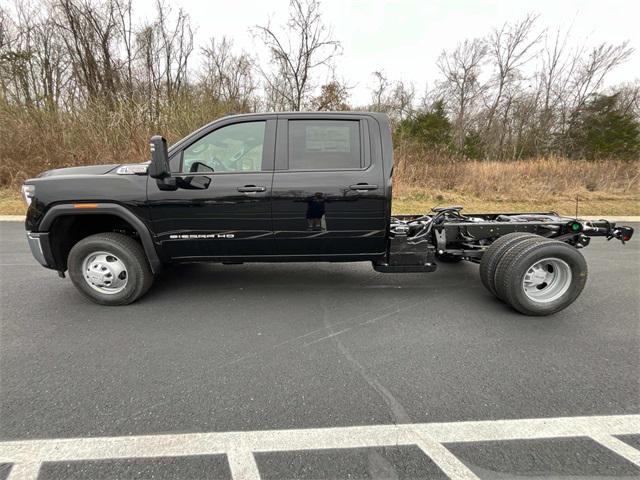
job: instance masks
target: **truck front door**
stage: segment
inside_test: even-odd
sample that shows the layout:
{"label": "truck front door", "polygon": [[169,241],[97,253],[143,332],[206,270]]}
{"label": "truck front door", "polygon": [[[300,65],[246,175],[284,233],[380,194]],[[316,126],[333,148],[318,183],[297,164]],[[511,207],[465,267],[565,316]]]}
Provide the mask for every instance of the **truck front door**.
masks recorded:
{"label": "truck front door", "polygon": [[274,253],[274,241],[271,217],[271,198],[276,120],[256,117],[219,122],[177,151],[171,151],[172,182],[176,183],[177,189],[171,190],[163,189],[162,182],[149,178],[148,185],[148,202],[157,239],[161,245],[163,254],[171,258],[178,259],[270,255]]}
{"label": "truck front door", "polygon": [[372,119],[356,115],[279,115],[277,131],[276,156],[273,189],[273,219],[277,253],[281,255],[294,256],[302,255],[343,257],[364,256],[384,253],[386,246],[386,223],[383,167],[379,157],[380,147],[372,144],[373,133],[369,127],[378,124]]}

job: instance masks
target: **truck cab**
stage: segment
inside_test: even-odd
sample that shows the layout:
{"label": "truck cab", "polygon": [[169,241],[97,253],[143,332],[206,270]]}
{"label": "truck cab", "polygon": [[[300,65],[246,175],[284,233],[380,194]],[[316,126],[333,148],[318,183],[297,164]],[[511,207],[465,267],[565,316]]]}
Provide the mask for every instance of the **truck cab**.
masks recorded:
{"label": "truck cab", "polygon": [[334,113],[286,113],[226,117],[203,128],[179,142],[168,151],[169,172],[157,178],[147,177],[147,204],[156,242],[165,260],[215,260],[228,262],[270,260],[370,260],[385,253],[390,207],[390,185],[391,161],[383,162],[382,132],[390,129],[385,115],[375,114]]}

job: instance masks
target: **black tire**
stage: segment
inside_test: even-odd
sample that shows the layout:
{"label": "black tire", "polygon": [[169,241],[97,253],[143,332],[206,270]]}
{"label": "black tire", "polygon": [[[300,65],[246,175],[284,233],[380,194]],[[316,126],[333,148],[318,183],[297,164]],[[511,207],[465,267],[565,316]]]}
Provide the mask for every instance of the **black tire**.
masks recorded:
{"label": "black tire", "polygon": [[[154,278],[144,251],[141,245],[133,239],[125,235],[111,232],[106,232],[89,236],[81,240],[72,247],[68,257],[68,273],[73,283],[78,290],[94,302],[104,305],[126,305],[132,303],[146,293],[152,285]],[[102,293],[93,288],[85,279],[83,268],[84,259],[95,252],[107,252],[118,258],[126,267],[126,276],[127,280],[123,290],[116,293]]]}
{"label": "black tire", "polygon": [[[564,309],[574,302],[585,287],[588,275],[587,264],[582,254],[572,246],[559,241],[545,239],[543,242],[535,239],[526,239],[523,243],[517,244],[505,253],[496,271],[496,288],[501,299],[523,314],[535,316],[541,316],[550,315]],[[558,262],[563,268],[570,272],[570,280],[567,275],[558,285],[563,286],[558,293],[557,299],[552,297],[545,301],[534,300],[526,293],[523,287],[523,281],[529,269],[538,262],[547,260]],[[556,266],[556,271],[561,270]]]}
{"label": "black tire", "polygon": [[480,263],[479,272],[482,283],[488,291],[497,296],[495,285],[495,277],[496,269],[504,253],[515,244],[520,241],[527,238],[542,238],[539,236],[531,233],[523,232],[513,232],[500,237],[491,244],[483,255]]}
{"label": "black tire", "polygon": [[436,254],[436,259],[438,262],[445,263],[458,263],[462,261],[463,259],[461,256],[453,255],[445,253],[441,254]]}
{"label": "black tire", "polygon": [[499,259],[495,269],[494,280],[494,284],[495,294],[497,298],[503,301],[507,302],[506,293],[503,288],[503,282],[501,281],[509,267],[510,260],[521,251],[528,248],[529,246],[549,242],[549,239],[536,235],[531,235],[533,236],[524,237],[513,243],[504,251]]}

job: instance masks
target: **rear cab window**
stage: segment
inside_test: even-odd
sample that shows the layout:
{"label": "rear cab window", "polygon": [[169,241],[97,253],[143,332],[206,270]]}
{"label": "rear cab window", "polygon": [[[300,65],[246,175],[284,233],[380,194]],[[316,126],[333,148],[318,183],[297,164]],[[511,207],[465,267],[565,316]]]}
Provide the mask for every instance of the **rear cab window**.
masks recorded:
{"label": "rear cab window", "polygon": [[361,150],[361,130],[360,121],[356,120],[288,120],[288,171],[360,169],[364,167],[364,157]]}

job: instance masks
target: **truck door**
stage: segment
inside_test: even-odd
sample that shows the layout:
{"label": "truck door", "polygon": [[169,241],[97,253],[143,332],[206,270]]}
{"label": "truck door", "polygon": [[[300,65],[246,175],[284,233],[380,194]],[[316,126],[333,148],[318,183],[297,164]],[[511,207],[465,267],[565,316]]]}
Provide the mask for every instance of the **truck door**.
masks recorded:
{"label": "truck door", "polygon": [[271,217],[271,199],[276,119],[249,117],[217,123],[177,151],[172,151],[170,161],[172,173],[171,181],[176,184],[177,189],[171,190],[163,189],[162,183],[150,178],[148,182],[148,202],[155,231],[164,255],[175,259],[270,255],[274,253],[274,241]]}
{"label": "truck door", "polygon": [[381,159],[373,160],[371,140],[373,136],[367,116],[331,114],[298,115],[279,115],[276,148],[276,158],[273,188],[273,219],[277,253],[281,255],[302,255],[348,257],[380,254],[386,250],[386,225],[383,169]]}

